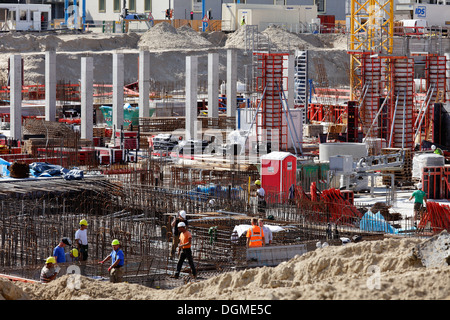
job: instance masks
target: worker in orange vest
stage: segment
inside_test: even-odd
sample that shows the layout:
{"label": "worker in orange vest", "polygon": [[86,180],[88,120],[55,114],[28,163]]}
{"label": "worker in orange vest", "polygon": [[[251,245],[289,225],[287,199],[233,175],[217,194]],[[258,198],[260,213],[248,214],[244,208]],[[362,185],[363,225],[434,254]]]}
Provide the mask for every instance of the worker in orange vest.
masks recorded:
{"label": "worker in orange vest", "polygon": [[262,228],[258,225],[258,219],[256,218],[252,218],[251,221],[252,226],[248,229],[246,237],[247,237],[247,247],[250,248],[257,247],[261,247],[265,245],[264,233]]}

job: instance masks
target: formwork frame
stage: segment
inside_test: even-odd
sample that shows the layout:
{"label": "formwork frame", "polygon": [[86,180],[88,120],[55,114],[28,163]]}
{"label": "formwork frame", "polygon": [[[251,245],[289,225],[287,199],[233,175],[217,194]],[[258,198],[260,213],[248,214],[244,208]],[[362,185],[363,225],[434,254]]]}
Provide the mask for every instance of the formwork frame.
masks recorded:
{"label": "formwork frame", "polygon": [[[282,98],[283,88],[287,88],[287,72],[285,72],[286,66],[285,60],[289,57],[288,53],[253,52],[258,60],[256,78],[257,93],[263,94],[257,102],[261,107],[260,115],[257,119],[256,123],[257,137],[257,142],[260,143],[268,141],[278,143],[278,150],[287,150],[288,136],[287,122],[283,122],[283,115],[285,112]],[[287,115],[285,121],[289,121]]]}

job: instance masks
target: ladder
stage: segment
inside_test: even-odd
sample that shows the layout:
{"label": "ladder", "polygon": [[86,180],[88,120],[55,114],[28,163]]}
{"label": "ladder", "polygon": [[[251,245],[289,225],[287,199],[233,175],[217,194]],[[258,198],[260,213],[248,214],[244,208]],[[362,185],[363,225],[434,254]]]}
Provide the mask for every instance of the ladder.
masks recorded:
{"label": "ladder", "polygon": [[308,104],[308,54],[307,50],[295,50],[295,63],[294,86],[295,93],[294,100],[294,105],[303,105],[303,110],[302,114],[303,124],[306,124],[306,119]]}

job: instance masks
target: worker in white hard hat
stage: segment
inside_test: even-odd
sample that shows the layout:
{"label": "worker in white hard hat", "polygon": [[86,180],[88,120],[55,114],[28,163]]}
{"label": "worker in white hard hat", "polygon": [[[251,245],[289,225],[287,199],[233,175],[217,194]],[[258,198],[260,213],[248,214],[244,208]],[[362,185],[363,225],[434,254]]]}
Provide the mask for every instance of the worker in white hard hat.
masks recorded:
{"label": "worker in white hard hat", "polygon": [[79,223],[79,229],[76,231],[75,236],[75,243],[79,252],[79,260],[82,261],[86,261],[88,257],[88,241],[87,232],[88,224],[86,220],[82,219]]}
{"label": "worker in white hard hat", "polygon": [[418,190],[414,191],[408,200],[411,201],[414,197],[414,221],[419,220],[421,219],[421,215],[425,209],[424,210],[424,205],[427,201],[426,194],[422,189],[422,183],[420,183],[416,186]]}
{"label": "worker in white hard hat", "polygon": [[178,212],[176,216],[172,218],[171,226],[172,232],[172,240],[171,259],[174,259],[175,252],[177,249],[179,242],[179,234],[178,225],[180,222],[184,222],[187,227],[188,224],[187,215],[185,210],[182,210]]}
{"label": "worker in white hard hat", "polygon": [[439,155],[443,155],[443,151],[439,148],[438,148],[434,145],[433,144],[431,148],[433,152],[434,153]]}
{"label": "worker in white hard hat", "polygon": [[192,274],[195,279],[197,274],[193,259],[191,247],[192,243],[192,235],[186,228],[186,224],[183,222],[179,222],[177,225],[179,232],[179,242],[178,246],[179,256],[179,260],[177,264],[177,269],[174,278],[178,279],[183,263],[187,258],[190,266]]}

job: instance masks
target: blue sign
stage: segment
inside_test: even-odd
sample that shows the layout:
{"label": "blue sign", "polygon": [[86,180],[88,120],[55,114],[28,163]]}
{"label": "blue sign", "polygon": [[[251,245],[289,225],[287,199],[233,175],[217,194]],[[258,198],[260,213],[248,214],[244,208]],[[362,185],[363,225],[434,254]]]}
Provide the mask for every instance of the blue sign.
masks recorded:
{"label": "blue sign", "polygon": [[426,7],[424,6],[418,6],[417,8],[416,6],[415,13],[416,17],[421,17],[425,18],[426,16]]}

